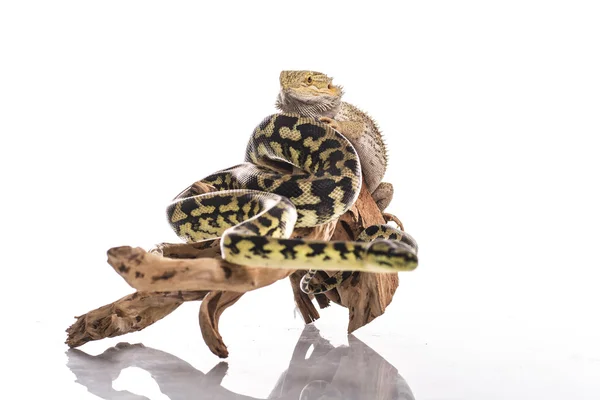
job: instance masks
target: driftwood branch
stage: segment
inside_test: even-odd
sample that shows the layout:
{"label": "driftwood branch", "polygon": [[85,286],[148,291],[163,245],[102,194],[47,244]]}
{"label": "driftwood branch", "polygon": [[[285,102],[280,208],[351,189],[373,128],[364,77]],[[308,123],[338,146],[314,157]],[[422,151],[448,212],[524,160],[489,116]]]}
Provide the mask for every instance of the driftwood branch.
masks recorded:
{"label": "driftwood branch", "polygon": [[241,266],[227,262],[220,258],[178,259],[169,258],[150,253],[139,247],[135,248],[124,246],[110,249],[108,253],[108,263],[135,289],[145,291],[204,290],[228,290],[243,292],[257,289],[271,284],[290,275],[294,270],[276,269]]}
{"label": "driftwood branch", "polygon": [[182,290],[174,292],[135,292],[112,303],[91,311],[77,318],[76,322],[67,329],[67,344],[71,347],[78,347],[90,341],[122,335],[126,333],[138,331],[143,329],[168,315],[184,302],[202,300],[208,292],[204,291],[187,292]]}
{"label": "driftwood branch", "polygon": [[225,292],[217,291],[211,293],[205,297],[200,307],[199,320],[202,335],[207,345],[212,352],[218,356],[224,358],[228,356],[228,351],[218,330],[218,324],[220,316],[225,310],[239,300],[244,293],[232,292]]}
{"label": "driftwood branch", "polygon": [[[121,335],[140,330],[163,318],[184,302],[203,300],[200,308],[199,321],[202,335],[210,350],[221,358],[229,355],[218,329],[219,319],[225,309],[234,304],[245,292],[266,286],[286,277],[290,279],[296,304],[307,324],[319,318],[319,314],[310,297],[299,289],[299,283],[304,271],[243,266],[229,263],[221,259],[219,251],[219,240],[210,242],[189,244],[162,243],[149,251],[136,247],[124,246],[108,249],[108,262],[123,279],[138,291],[123,298],[78,317],[75,323],[68,329],[67,345],[77,347],[89,341]],[[398,285],[398,274],[377,274],[360,272],[335,289],[315,297],[321,309],[333,302],[349,309],[348,333],[358,329],[384,313],[385,309],[390,303]],[[295,229],[293,236],[321,240],[355,240],[362,230],[371,225],[386,223],[384,218],[364,186],[355,205],[337,221],[314,228]],[[207,192],[210,188],[200,187],[196,190]]]}

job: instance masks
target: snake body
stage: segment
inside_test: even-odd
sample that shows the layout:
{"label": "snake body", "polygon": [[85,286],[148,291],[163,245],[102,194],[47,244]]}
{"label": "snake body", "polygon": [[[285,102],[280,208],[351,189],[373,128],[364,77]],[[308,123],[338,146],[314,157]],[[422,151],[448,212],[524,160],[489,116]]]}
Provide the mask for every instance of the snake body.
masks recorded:
{"label": "snake body", "polygon": [[[332,289],[356,271],[377,272],[392,272],[413,270],[417,265],[417,244],[409,235],[388,225],[369,226],[355,241],[325,241],[290,238],[295,227],[312,227],[330,222],[345,213],[357,199],[362,181],[360,161],[355,149],[345,137],[326,124],[294,114],[274,114],[266,118],[255,128],[247,146],[245,162],[209,175],[199,181],[217,190],[203,193],[196,185],[191,185],[177,196],[166,209],[169,223],[178,236],[186,242],[211,241],[221,237],[221,255],[227,261],[241,265],[296,269],[310,269],[301,281],[301,289],[307,293],[318,293]],[[312,282],[318,270],[335,270],[339,272],[318,284]]]}

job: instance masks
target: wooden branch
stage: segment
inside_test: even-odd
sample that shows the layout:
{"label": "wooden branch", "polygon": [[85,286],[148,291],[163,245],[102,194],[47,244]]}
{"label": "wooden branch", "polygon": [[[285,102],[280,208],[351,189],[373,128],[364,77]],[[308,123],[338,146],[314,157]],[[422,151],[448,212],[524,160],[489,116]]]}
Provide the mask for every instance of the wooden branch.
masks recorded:
{"label": "wooden branch", "polygon": [[239,292],[245,292],[269,285],[290,275],[294,270],[240,266],[227,262],[220,258],[179,259],[163,257],[156,254],[147,252],[143,249],[138,247],[123,246],[108,249],[108,262],[126,281],[129,285],[138,290],[147,291],[202,290],[229,290]]}
{"label": "wooden branch", "polygon": [[70,347],[78,347],[90,341],[102,339],[108,337],[113,337],[140,330],[165,317],[186,301],[202,300],[208,292],[204,291],[187,292],[183,291],[157,293],[149,292],[135,292],[112,303],[91,311],[77,318],[76,322],[67,329],[67,337],[66,344]]}
{"label": "wooden branch", "polygon": [[152,249],[147,252],[169,258],[182,259],[205,258],[213,258],[220,255],[219,240],[214,240],[212,241],[206,241],[194,243],[165,243],[165,242],[158,244]]}
{"label": "wooden branch", "polygon": [[225,309],[236,303],[244,293],[215,291],[208,294],[204,299],[200,308],[199,321],[201,332],[205,342],[211,351],[219,357],[224,358],[228,356],[228,350],[218,330],[218,323],[221,315]]}
{"label": "wooden branch", "polygon": [[[210,242],[187,244],[162,243],[149,251],[128,246],[116,247],[108,250],[108,263],[133,287],[139,291],[78,317],[75,323],[68,329],[67,345],[77,347],[89,341],[116,336],[140,330],[163,318],[184,302],[205,299],[200,307],[199,322],[203,338],[212,352],[221,357],[227,357],[228,351],[218,330],[219,319],[225,309],[234,304],[245,292],[266,286],[286,277],[290,278],[296,303],[306,323],[314,321],[320,317],[310,298],[298,288],[303,271],[242,266],[229,263],[220,258],[218,240]],[[398,285],[398,274],[376,274],[363,272],[345,282],[337,288],[316,297],[321,308],[328,306],[330,301],[349,309],[348,333],[358,329],[384,313],[385,309],[390,303]],[[359,197],[353,208],[336,221],[313,228],[295,229],[293,237],[322,240],[355,240],[359,233],[369,225],[386,223],[364,184]],[[193,190],[208,190],[193,186]]]}

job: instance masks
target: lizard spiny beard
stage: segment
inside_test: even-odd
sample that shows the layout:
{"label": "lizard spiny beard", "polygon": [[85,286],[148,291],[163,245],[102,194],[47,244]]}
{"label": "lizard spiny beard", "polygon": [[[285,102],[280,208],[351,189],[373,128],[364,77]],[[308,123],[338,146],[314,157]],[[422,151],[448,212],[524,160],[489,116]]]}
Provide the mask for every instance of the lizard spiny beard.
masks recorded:
{"label": "lizard spiny beard", "polygon": [[340,109],[341,101],[341,96],[337,96],[321,95],[303,99],[297,98],[292,95],[280,92],[276,102],[276,107],[284,113],[293,113],[312,118],[327,117],[334,118]]}

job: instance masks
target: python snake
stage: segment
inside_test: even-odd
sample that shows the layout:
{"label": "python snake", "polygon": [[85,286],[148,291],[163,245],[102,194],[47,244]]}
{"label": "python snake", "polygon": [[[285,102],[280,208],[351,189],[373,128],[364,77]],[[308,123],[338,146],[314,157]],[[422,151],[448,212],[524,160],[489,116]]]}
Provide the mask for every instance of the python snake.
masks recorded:
{"label": "python snake", "polygon": [[[348,210],[357,199],[362,183],[361,164],[355,149],[344,136],[326,124],[298,115],[281,113],[266,117],[254,130],[247,147],[244,163],[219,171],[198,181],[211,186],[217,191],[202,192],[197,185],[191,185],[174,198],[167,208],[167,217],[170,225],[177,235],[186,242],[211,241],[220,238],[221,255],[224,260],[240,265],[293,269],[309,269],[301,281],[301,290],[308,294],[320,293],[332,289],[357,271],[374,272],[410,271],[417,267],[417,243],[409,234],[386,225],[376,225],[366,228],[355,241],[328,241],[291,238],[294,228],[318,226],[338,218]],[[323,270],[339,271],[319,283],[312,283],[316,273]]]}

